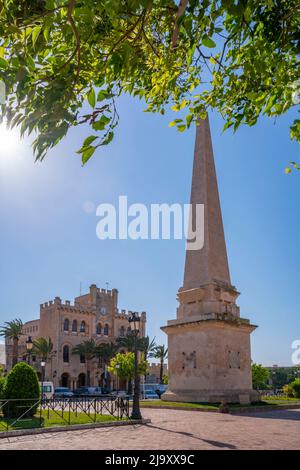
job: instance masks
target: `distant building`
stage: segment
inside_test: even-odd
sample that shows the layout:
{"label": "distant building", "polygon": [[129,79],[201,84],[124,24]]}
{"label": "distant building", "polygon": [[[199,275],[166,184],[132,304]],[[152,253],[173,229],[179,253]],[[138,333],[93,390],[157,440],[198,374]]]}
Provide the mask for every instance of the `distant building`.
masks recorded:
{"label": "distant building", "polygon": [[[159,383],[160,381],[160,364],[155,363],[151,363],[148,368],[148,372],[147,374],[145,383],[147,384]],[[167,364],[164,364],[163,367],[163,375],[167,375],[168,373],[168,368]]]}
{"label": "distant building", "polygon": [[[130,330],[128,318],[132,312],[118,309],[118,289],[107,290],[98,288],[94,283],[87,294],[76,297],[73,306],[69,300],[63,303],[59,297],[40,305],[40,319],[29,321],[24,324],[23,333],[19,341],[19,360],[27,360],[26,341],[30,335],[33,341],[40,337],[51,338],[53,345],[53,352],[51,358],[46,365],[45,379],[53,381],[55,386],[61,386],[75,388],[86,385],[87,381],[86,375],[87,371],[85,358],[72,354],[72,348],[86,340],[93,338],[98,344],[114,342],[118,337],[125,337]],[[107,374],[95,358],[91,365],[91,386],[105,385]],[[6,340],[6,366],[9,370],[12,365],[12,341]],[[140,336],[145,336],[146,320],[146,312],[141,312]],[[41,365],[33,355],[30,360],[36,367],[39,376],[41,376]]]}
{"label": "distant building", "polygon": [[4,344],[0,344],[0,368],[1,366],[4,370],[5,369],[6,363],[5,346]]}

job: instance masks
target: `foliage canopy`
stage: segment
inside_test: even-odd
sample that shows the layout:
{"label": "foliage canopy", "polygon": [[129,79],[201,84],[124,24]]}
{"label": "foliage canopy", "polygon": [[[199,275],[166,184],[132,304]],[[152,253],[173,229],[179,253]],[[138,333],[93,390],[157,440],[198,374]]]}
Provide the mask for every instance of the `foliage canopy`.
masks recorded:
{"label": "foliage canopy", "polygon": [[[183,114],[170,124],[182,132],[200,117],[204,117],[209,107],[216,108],[225,118],[225,129],[232,126],[235,130],[243,123],[253,126],[260,115],[279,116],[299,103],[299,65],[300,35],[299,29],[300,1],[294,0],[127,0],[0,0],[0,77],[5,83],[7,94],[6,103],[2,105],[3,114],[10,126],[20,125],[22,134],[34,132],[36,137],[33,146],[37,159],[43,159],[48,151],[64,137],[70,127],[86,123],[92,130],[78,151],[84,165],[99,147],[109,144],[113,138],[118,116],[115,99],[121,94],[127,93],[145,100],[148,111],[164,114],[168,107]],[[295,119],[290,128],[290,137],[300,142],[300,119]],[[86,98],[90,107],[86,112],[81,109]]]}

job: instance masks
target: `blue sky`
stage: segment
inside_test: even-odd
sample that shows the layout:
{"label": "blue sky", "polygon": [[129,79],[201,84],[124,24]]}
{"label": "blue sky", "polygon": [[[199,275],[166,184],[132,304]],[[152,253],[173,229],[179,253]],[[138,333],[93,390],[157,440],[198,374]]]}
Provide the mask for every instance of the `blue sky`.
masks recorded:
{"label": "blue sky", "polygon": [[[75,153],[82,141],[90,132],[86,129],[73,129],[58,147],[54,149],[43,163],[34,163],[28,140],[18,142],[18,136],[11,137],[15,149],[5,150],[7,142],[0,131],[0,241],[1,253],[0,276],[1,295],[0,316],[1,323],[19,316],[24,321],[38,317],[40,304],[57,296],[70,300],[79,295],[80,281],[84,293],[93,282],[101,287],[119,288],[119,307],[148,312],[148,334],[160,342],[167,341],[160,328],[169,319],[175,318],[177,289],[182,285],[184,258],[184,241],[112,240],[100,241],[96,236],[97,217],[84,211],[85,202],[90,201],[97,205],[103,202],[116,204],[119,195],[128,195],[128,203],[189,203],[195,129],[182,134],[167,127],[174,114],[159,116],[143,112],[143,103],[124,96],[119,103],[120,122],[115,139],[110,146],[101,149],[85,167],[81,167],[80,158]],[[299,160],[299,146],[290,142],[288,128],[293,112],[275,122],[262,118],[254,128],[242,127],[234,135],[230,130],[222,135],[222,119],[214,112],[210,118],[232,282],[242,294],[238,300],[242,315],[260,327],[252,334],[252,359],[266,365],[291,363],[291,341],[300,338],[300,302],[298,292],[299,284],[300,246],[299,202],[300,174],[284,175],[284,168],[289,160]]]}

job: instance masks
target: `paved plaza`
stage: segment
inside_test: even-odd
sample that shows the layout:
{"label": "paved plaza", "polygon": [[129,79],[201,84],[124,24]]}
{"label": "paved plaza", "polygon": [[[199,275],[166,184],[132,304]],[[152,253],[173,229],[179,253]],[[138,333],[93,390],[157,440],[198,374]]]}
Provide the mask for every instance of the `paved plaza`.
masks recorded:
{"label": "paved plaza", "polygon": [[178,410],[143,410],[143,416],[152,420],[151,424],[119,427],[92,429],[81,431],[73,431],[0,439],[0,450],[11,449],[24,449],[59,450],[79,449],[83,450],[94,449],[119,450],[145,449],[158,450],[187,450],[206,449],[210,450],[225,449],[300,449],[300,410],[285,410],[236,415]]}

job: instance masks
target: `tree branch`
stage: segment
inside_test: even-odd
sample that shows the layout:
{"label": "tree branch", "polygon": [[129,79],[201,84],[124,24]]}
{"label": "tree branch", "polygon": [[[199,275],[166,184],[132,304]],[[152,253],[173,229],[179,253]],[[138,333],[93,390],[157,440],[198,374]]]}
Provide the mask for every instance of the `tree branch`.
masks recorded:
{"label": "tree branch", "polygon": [[186,9],[188,2],[188,0],[180,0],[176,15],[174,27],[171,40],[171,48],[172,50],[176,47],[178,40],[179,35],[180,27],[178,23],[179,20],[183,15]]}
{"label": "tree branch", "polygon": [[80,71],[81,59],[81,49],[80,36],[72,15],[75,7],[76,5],[76,0],[70,0],[68,10],[67,17],[68,21],[70,24],[74,34],[76,41],[76,48],[74,52],[74,56],[75,55],[77,51],[77,79],[78,79]]}

